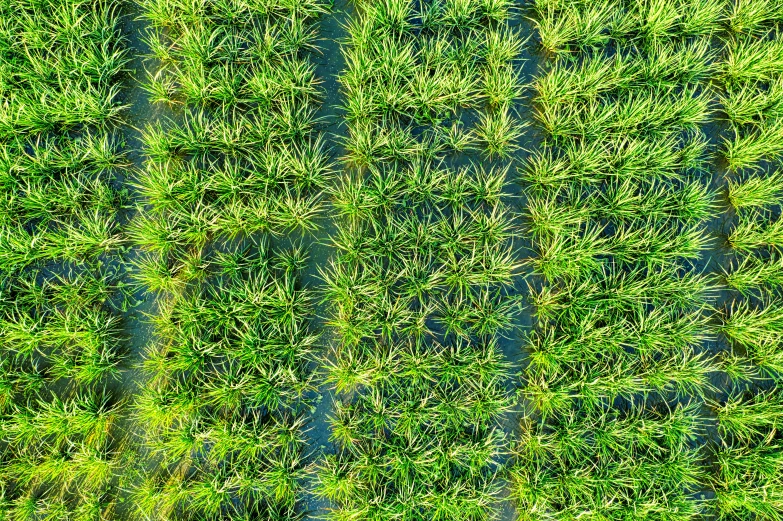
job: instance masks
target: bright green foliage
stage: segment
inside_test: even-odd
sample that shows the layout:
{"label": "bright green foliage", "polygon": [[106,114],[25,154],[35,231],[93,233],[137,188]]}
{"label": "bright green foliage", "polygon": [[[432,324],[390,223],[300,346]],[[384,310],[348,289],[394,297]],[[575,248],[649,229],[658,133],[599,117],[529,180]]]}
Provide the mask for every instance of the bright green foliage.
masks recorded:
{"label": "bright green foliage", "polygon": [[[157,295],[157,308],[152,318],[154,329],[143,366],[145,384],[136,401],[135,418],[148,455],[132,484],[133,516],[153,520],[290,520],[302,518],[301,483],[304,475],[306,394],[314,388],[311,382],[317,336],[308,329],[313,313],[311,298],[300,279],[308,258],[304,248],[291,245],[291,233],[314,231],[321,204],[321,192],[331,174],[329,160],[314,124],[320,93],[310,52],[314,50],[316,20],[327,8],[319,1],[269,2],[181,2],[174,0],[146,0],[141,5],[150,28],[147,39],[152,53],[146,89],[163,114],[142,131],[147,164],[135,181],[143,206],[129,233],[143,252],[136,260],[136,277],[146,290]],[[271,246],[279,237],[287,246]]]}
{"label": "bright green foliage", "polygon": [[[710,117],[709,100],[699,87],[711,76],[715,55],[705,37],[718,29],[715,2],[688,3],[690,7],[677,10],[673,3],[616,1],[583,3],[536,2],[536,20],[543,45],[554,53],[580,55],[579,61],[559,57],[534,81],[536,116],[546,136],[544,144],[530,156],[520,173],[529,186],[526,216],[536,254],[530,263],[545,284],[531,287],[539,325],[530,335],[531,356],[525,393],[543,412],[564,411],[577,403],[596,404],[608,400],[676,391],[700,394],[709,389],[708,376],[715,366],[694,350],[708,331],[704,305],[710,292],[708,279],[679,271],[683,261],[697,259],[708,242],[701,223],[714,212],[714,197],[699,179],[706,143],[698,128]],[[563,27],[572,23],[585,29],[590,19],[596,38],[570,33]],[[619,48],[617,53],[601,53],[600,46],[611,42]],[[689,31],[708,12],[713,13],[699,30]],[[548,48],[547,37],[560,44]],[[547,26],[555,19],[562,27]]]}
{"label": "bright green foliage", "polygon": [[112,187],[113,171],[122,166],[117,140],[112,136],[112,126],[117,122],[121,108],[116,99],[118,88],[116,79],[124,64],[124,54],[120,47],[116,9],[109,4],[72,0],[53,0],[45,2],[8,1],[0,5],[0,32],[5,43],[0,54],[0,67],[3,77],[0,94],[4,108],[0,117],[0,273],[13,273],[36,264],[92,260],[119,247],[115,218],[121,195]]}
{"label": "bright green foliage", "polygon": [[115,497],[110,491],[120,466],[118,445],[114,437],[119,405],[102,387],[117,376],[120,359],[121,335],[120,323],[109,300],[118,290],[107,283],[113,277],[107,272],[94,277],[87,273],[42,281],[36,272],[5,279],[0,296],[0,395],[1,437],[4,445],[0,467],[0,478],[8,505],[8,513],[18,519],[42,519],[54,512],[80,519],[110,519]]}
{"label": "bright green foliage", "polygon": [[778,171],[765,176],[750,176],[741,181],[730,179],[728,189],[728,198],[732,205],[737,210],[754,209],[767,209],[778,206],[783,198],[783,171]]}
{"label": "bright green foliage", "polygon": [[516,455],[518,463],[511,473],[514,497],[518,504],[518,519],[528,521],[545,520],[554,518],[568,520],[584,519],[595,520],[617,519],[666,520],[699,519],[700,506],[688,498],[687,491],[695,489],[704,477],[698,454],[692,443],[705,432],[697,406],[679,406],[671,410],[654,410],[632,407],[626,412],[587,407],[572,413],[552,418],[542,425],[535,425],[536,420],[523,420],[523,429]]}
{"label": "bright green foliage", "polygon": [[783,67],[783,42],[778,31],[770,28],[769,22],[783,20],[783,8],[762,2],[740,2],[736,3],[730,25],[737,33],[727,38],[725,51],[718,68],[717,80],[722,87],[721,99],[733,131],[733,137],[724,139],[723,151],[729,170],[757,169],[762,162],[774,162],[783,151],[783,80],[779,72]]}
{"label": "bright green foliage", "polygon": [[716,414],[722,445],[715,453],[715,473],[711,482],[715,492],[711,513],[719,520],[780,521],[783,517],[783,448],[779,431],[783,423],[783,403],[779,386],[783,370],[783,305],[780,299],[783,270],[780,253],[783,246],[783,222],[780,217],[783,188],[780,171],[769,165],[779,163],[783,149],[783,85],[780,72],[783,67],[783,42],[780,37],[780,23],[783,19],[783,6],[780,2],[735,0],[728,22],[730,30],[718,77],[722,85],[721,101],[734,135],[723,144],[728,170],[742,173],[729,179],[728,198],[737,213],[727,238],[737,259],[725,273],[726,282],[743,296],[728,304],[721,317],[721,331],[731,345],[731,351],[724,356],[724,370],[737,390],[711,404]]}
{"label": "bright green foliage", "polygon": [[728,243],[737,253],[746,254],[757,250],[778,251],[783,247],[783,222],[780,218],[770,219],[760,214],[740,213],[736,224],[728,236]]}
{"label": "bright green foliage", "polygon": [[726,140],[724,149],[729,170],[741,172],[728,179],[728,200],[737,211],[726,239],[737,260],[724,270],[727,283],[745,297],[728,305],[723,314],[721,330],[735,349],[729,358],[731,369],[739,371],[732,377],[742,382],[770,378],[779,379],[783,368],[783,351],[780,346],[782,335],[780,285],[783,280],[780,252],[783,247],[783,220],[779,219],[783,197],[783,176],[773,164],[779,162],[783,154],[783,84],[780,73],[783,62],[783,43],[778,25],[783,18],[783,9],[775,2],[748,2],[739,0],[734,3],[729,23],[732,34],[726,37],[726,48],[718,69],[718,78],[722,85],[721,101],[729,119],[734,138]]}
{"label": "bright green foliage", "polygon": [[499,413],[509,405],[500,381],[508,370],[493,343],[476,345],[457,341],[450,347],[431,345],[426,350],[412,342],[388,348],[379,343],[354,348],[331,368],[331,378],[341,392],[359,391],[354,400],[337,404],[332,423],[332,439],[342,450],[337,456],[328,456],[319,469],[320,493],[340,506],[331,516],[359,516],[366,519],[486,519],[495,509],[498,489],[493,470],[496,466],[504,434],[493,426]]}
{"label": "bright green foliage", "polygon": [[[522,128],[512,113],[511,102],[521,94],[521,85],[511,62],[521,51],[521,37],[504,25],[511,4],[506,2],[425,3],[420,8],[410,1],[391,0],[375,5],[366,1],[357,5],[357,14],[348,25],[349,36],[343,51],[349,68],[340,76],[345,95],[344,108],[350,132],[345,144],[348,162],[360,168],[391,160],[417,163],[421,157],[431,159],[449,151],[480,150],[487,158],[505,157],[515,150]],[[483,109],[474,128],[464,129],[457,113],[465,109]],[[413,131],[417,127],[424,133],[419,138]]]}
{"label": "bright green foliage", "polygon": [[725,9],[725,0],[649,0],[635,1],[613,0],[535,0],[534,5],[536,26],[541,45],[547,51],[555,55],[577,53],[604,47],[611,43],[639,43],[646,46],[679,41],[686,37],[701,37],[713,35],[719,28]]}
{"label": "bright green foliage", "polygon": [[[708,141],[700,128],[712,118],[711,95],[705,87],[714,75],[717,53],[710,38],[720,31],[726,7],[723,1],[648,1],[600,0],[595,2],[535,1],[534,18],[540,43],[551,58],[533,83],[535,116],[544,140],[519,169],[527,188],[524,215],[534,254],[529,262],[535,277],[528,283],[536,320],[525,346],[529,355],[522,392],[529,412],[512,476],[518,519],[626,519],[673,520],[699,518],[701,506],[691,495],[704,477],[695,441],[702,431],[698,407],[657,406],[684,396],[703,399],[715,390],[711,379],[719,364],[699,348],[710,336],[709,303],[713,293],[713,279],[688,269],[711,243],[703,224],[716,210],[716,197],[701,176],[706,172]],[[660,429],[657,434],[638,435],[647,428]]]}
{"label": "bright green foliage", "polygon": [[294,230],[312,230],[320,207],[319,194],[329,176],[328,159],[314,129],[314,113],[319,95],[318,83],[307,51],[313,47],[313,21],[326,10],[320,3],[304,0],[285,5],[274,3],[188,3],[149,0],[142,4],[151,28],[148,38],[156,65],[146,86],[161,105],[179,109],[174,116],[149,124],[144,131],[144,144],[148,160],[145,171],[138,176],[137,186],[147,207],[141,217],[133,223],[131,234],[135,242],[154,256],[141,264],[142,279],[176,276],[189,251],[200,250],[211,242],[263,234],[279,235]]}
{"label": "bright green foliage", "polygon": [[340,77],[347,123],[345,174],[332,192],[339,225],[332,239],[338,254],[322,272],[330,323],[339,334],[327,376],[339,395],[330,425],[337,451],[318,466],[319,493],[331,502],[328,519],[419,520],[487,520],[497,511],[497,473],[504,440],[496,422],[511,403],[503,385],[509,374],[496,341],[511,325],[519,303],[507,294],[518,267],[512,250],[513,228],[511,210],[504,202],[509,168],[505,160],[517,149],[521,128],[512,106],[522,89],[513,63],[523,48],[519,35],[508,27],[510,2],[411,2],[407,0],[359,2],[348,24],[348,37],[342,46],[347,65]]}
{"label": "bright green foliage", "polygon": [[767,258],[761,258],[755,255],[746,256],[724,275],[728,285],[746,295],[752,290],[767,291],[778,291],[783,285],[783,258],[776,253]]}
{"label": "bright green foliage", "polygon": [[312,313],[310,295],[300,287],[298,271],[306,260],[300,250],[272,251],[265,246],[252,245],[246,249],[217,253],[199,263],[200,279],[181,294],[172,293],[160,303],[160,310],[154,320],[157,338],[144,363],[147,384],[138,397],[134,415],[143,429],[154,472],[141,473],[133,493],[134,504],[142,518],[157,519],[298,519],[299,482],[303,472],[304,434],[298,408],[305,392],[312,389],[310,365],[314,360],[314,347],[317,337],[309,332],[307,324]]}
{"label": "bright green foliage", "polygon": [[119,32],[118,6],[110,2],[73,0],[7,0],[0,3],[0,164],[0,520],[105,520],[113,519],[118,471],[123,463],[116,424],[121,405],[105,387],[117,377],[122,356],[119,310],[124,303],[118,278],[117,255],[124,240],[118,232],[118,215],[125,195],[115,187],[115,175],[125,166],[116,132],[123,106],[118,102],[119,76],[127,59]]}
{"label": "bright green foliage", "polygon": [[719,520],[780,521],[783,517],[783,440],[780,433],[783,422],[783,403],[779,387],[750,397],[733,395],[726,402],[713,404],[719,423],[719,431],[724,444],[716,452],[717,474],[714,479],[715,498],[712,504],[713,512]]}
{"label": "bright green foliage", "polygon": [[778,380],[783,374],[783,351],[779,345],[783,336],[783,303],[778,299],[774,299],[759,306],[749,304],[747,300],[740,300],[735,302],[724,318],[720,331],[733,343],[745,349],[745,356],[766,374]]}
{"label": "bright green foliage", "polygon": [[731,10],[728,19],[730,30],[736,34],[742,34],[763,33],[769,30],[770,26],[783,22],[783,4],[775,0],[734,0],[731,4]]}
{"label": "bright green foliage", "polygon": [[530,363],[526,371],[525,394],[542,414],[565,414],[573,407],[592,407],[621,398],[632,400],[674,392],[699,396],[711,389],[709,374],[716,369],[711,360],[694,349],[705,337],[708,331],[707,317],[695,312],[708,297],[706,279],[694,276],[679,279],[670,271],[651,276],[639,269],[629,272],[607,271],[577,282],[535,290],[532,295],[540,326],[529,335]]}

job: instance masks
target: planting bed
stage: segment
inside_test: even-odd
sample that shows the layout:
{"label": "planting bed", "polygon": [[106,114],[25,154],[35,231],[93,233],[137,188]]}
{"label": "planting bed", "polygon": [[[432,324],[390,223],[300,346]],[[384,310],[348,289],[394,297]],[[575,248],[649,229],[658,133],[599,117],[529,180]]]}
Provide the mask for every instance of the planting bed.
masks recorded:
{"label": "planting bed", "polygon": [[5,0],[0,3],[0,521],[457,520],[783,520],[783,204],[783,4],[775,0],[360,0],[333,5],[317,0]]}
{"label": "planting bed", "polygon": [[722,274],[723,281],[732,291],[732,299],[719,313],[719,330],[729,343],[728,349],[721,354],[723,370],[726,374],[725,399],[710,404],[716,412],[720,442],[710,479],[715,491],[715,500],[709,511],[720,519],[783,519],[783,450],[779,428],[782,419],[781,386],[783,375],[782,329],[783,309],[780,298],[781,239],[776,230],[781,229],[781,180],[779,167],[783,145],[783,76],[779,73],[783,60],[783,46],[778,25],[783,17],[783,6],[770,2],[746,3],[736,5],[729,19],[729,31],[717,70],[720,105],[728,121],[729,131],[720,148],[728,173],[727,198],[734,216],[727,238],[731,261]]}
{"label": "planting bed", "polygon": [[123,240],[117,216],[125,196],[114,177],[124,166],[117,129],[122,109],[117,100],[119,74],[127,57],[119,37],[117,7],[107,3],[76,0],[58,0],[49,2],[7,1],[0,6],[0,69],[2,73],[0,123],[0,469],[0,519],[110,519],[117,496],[115,484],[125,457],[114,436],[123,398],[112,393],[106,386],[116,376],[123,352],[119,314],[123,299],[118,287],[118,271],[110,260],[118,255]]}
{"label": "planting bed", "polygon": [[[781,519],[781,463],[776,427],[781,419],[775,387],[780,375],[775,278],[778,247],[774,239],[780,194],[774,164],[780,152],[776,136],[780,48],[776,27],[782,10],[769,2],[705,2],[537,1],[534,12],[541,48],[547,55],[533,84],[535,117],[546,138],[520,170],[529,194],[525,215],[534,245],[532,299],[537,321],[529,336],[529,363],[524,372],[523,395],[528,405],[515,468],[510,473],[521,519],[704,519]],[[723,210],[727,198],[730,205],[726,235],[709,233],[708,222]],[[701,267],[723,257],[729,258],[720,274],[706,273]],[[767,173],[748,173],[765,160]],[[721,300],[727,309],[714,314]],[[720,172],[729,180],[722,187]],[[724,129],[714,123],[728,120]]]}
{"label": "planting bed", "polygon": [[151,101],[169,109],[167,114],[148,124],[143,133],[145,163],[134,184],[139,196],[138,216],[129,227],[129,235],[142,252],[133,266],[136,280],[157,296],[153,339],[143,363],[145,383],[132,409],[143,435],[143,463],[132,483],[133,515],[153,519],[297,519],[304,460],[304,419],[300,413],[303,395],[310,389],[317,337],[310,329],[313,295],[300,284],[299,274],[308,260],[304,242],[283,240],[292,234],[310,231],[321,204],[320,193],[330,176],[329,160],[312,126],[319,93],[309,52],[313,42],[312,22],[325,11],[321,4],[305,0],[288,3],[200,3],[153,1],[143,3],[143,16],[149,23],[149,77],[145,85]]}
{"label": "planting bed", "polygon": [[508,24],[510,3],[429,4],[418,6],[404,0],[356,3],[343,46],[347,67],[340,76],[347,133],[344,143],[343,174],[331,192],[338,230],[332,239],[336,254],[322,271],[330,326],[337,330],[326,377],[338,393],[331,425],[331,439],[338,450],[318,464],[318,492],[332,502],[329,519],[488,519],[497,508],[497,462],[504,435],[497,427],[498,418],[512,403],[502,384],[510,371],[497,346],[498,335],[511,326],[519,303],[506,295],[518,265],[511,249],[513,214],[503,201],[510,158],[521,130],[511,106],[522,90],[512,62],[521,50],[522,39]]}
{"label": "planting bed", "polygon": [[709,40],[719,28],[720,4],[713,2],[659,2],[654,13],[650,2],[541,2],[536,11],[540,40],[551,57],[534,82],[536,118],[547,137],[521,170],[529,192],[526,215],[535,246],[534,271],[542,283],[531,292],[538,324],[529,336],[530,362],[525,371],[523,394],[531,406],[513,477],[523,519],[543,519],[554,514],[563,518],[691,519],[701,507],[688,496],[700,486],[699,453],[695,444],[702,422],[696,402],[710,391],[710,374],[718,370],[715,360],[700,350],[709,329],[710,278],[689,268],[708,243],[704,222],[715,209],[705,162],[708,142],[700,129],[710,116],[708,83],[715,55]]}

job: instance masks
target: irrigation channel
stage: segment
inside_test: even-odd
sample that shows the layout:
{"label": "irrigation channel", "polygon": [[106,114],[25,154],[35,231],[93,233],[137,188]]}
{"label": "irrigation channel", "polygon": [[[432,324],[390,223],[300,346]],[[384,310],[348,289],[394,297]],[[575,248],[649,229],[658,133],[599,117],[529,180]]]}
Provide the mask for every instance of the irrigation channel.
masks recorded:
{"label": "irrigation channel", "polygon": [[783,4],[776,0],[338,0],[331,5],[319,0],[2,0],[0,12],[0,521],[178,521],[279,520],[388,521],[711,520],[783,521],[783,170]]}

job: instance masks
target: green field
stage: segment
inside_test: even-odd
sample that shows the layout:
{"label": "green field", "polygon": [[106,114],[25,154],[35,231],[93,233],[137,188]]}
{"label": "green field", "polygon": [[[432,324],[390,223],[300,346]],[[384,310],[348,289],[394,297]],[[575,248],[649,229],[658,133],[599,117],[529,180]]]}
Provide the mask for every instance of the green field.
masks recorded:
{"label": "green field", "polygon": [[300,0],[0,0],[0,521],[783,521],[783,4],[778,0]]}

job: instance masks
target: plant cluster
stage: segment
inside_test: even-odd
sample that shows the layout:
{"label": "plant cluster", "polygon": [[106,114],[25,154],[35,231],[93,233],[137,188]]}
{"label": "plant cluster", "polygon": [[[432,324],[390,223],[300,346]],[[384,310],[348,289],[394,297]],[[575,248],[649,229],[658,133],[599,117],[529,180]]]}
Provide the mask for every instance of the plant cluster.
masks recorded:
{"label": "plant cluster", "polygon": [[704,477],[699,455],[693,442],[703,435],[704,427],[697,405],[686,405],[670,409],[635,406],[623,412],[602,407],[586,408],[549,418],[544,425],[535,425],[538,419],[525,419],[516,456],[519,463],[511,472],[512,492],[518,503],[518,518],[527,521],[551,519],[551,512],[558,512],[558,519],[604,520],[608,519],[677,520],[698,519],[702,510],[701,505],[690,499],[688,492],[697,489]]}
{"label": "plant cluster", "polygon": [[304,425],[299,406],[306,392],[312,390],[311,371],[317,337],[307,328],[312,311],[310,294],[300,287],[299,273],[307,258],[300,248],[273,250],[265,243],[227,246],[200,260],[198,281],[162,300],[154,319],[156,337],[150,347],[142,367],[146,377],[134,410],[137,423],[142,427],[148,459],[133,491],[134,505],[142,519],[298,519],[299,483],[304,473]]}
{"label": "plant cluster", "polygon": [[782,11],[776,4],[761,2],[752,9],[740,1],[735,7],[728,37],[718,76],[721,88],[721,102],[731,127],[732,137],[725,140],[723,149],[731,176],[728,180],[727,197],[736,214],[727,238],[734,260],[725,271],[724,278],[729,287],[739,292],[741,297],[730,304],[722,315],[722,332],[732,344],[732,352],[727,355],[727,365],[735,382],[743,384],[771,379],[779,380],[783,372],[783,351],[780,347],[783,331],[783,305],[780,292],[783,279],[783,222],[781,215],[783,192],[783,176],[774,164],[779,162],[783,152],[783,135],[775,129],[783,124],[783,83],[775,68],[783,65],[783,58],[779,27]]}
{"label": "plant cluster", "polygon": [[123,290],[118,281],[117,259],[123,241],[118,229],[118,216],[125,193],[116,187],[115,174],[125,166],[116,130],[123,108],[118,99],[120,77],[126,60],[115,2],[75,0],[44,0],[36,2],[9,0],[0,3],[0,260],[0,519],[29,520],[81,520],[110,519],[117,500],[116,484],[122,456],[116,425],[121,403],[106,388],[117,375],[122,357],[120,311]]}
{"label": "plant cluster", "polygon": [[311,55],[315,48],[315,22],[327,9],[320,1],[189,2],[176,0],[144,0],[141,7],[150,26],[147,92],[164,114],[143,130],[146,166],[134,182],[141,201],[139,214],[131,225],[129,234],[142,251],[136,263],[136,278],[146,290],[157,295],[157,308],[151,318],[154,331],[143,365],[144,383],[134,409],[146,456],[132,488],[134,515],[154,520],[251,519],[288,520],[301,518],[301,480],[305,471],[305,423],[301,414],[311,383],[317,336],[309,330],[313,299],[299,280],[308,256],[290,234],[314,231],[321,204],[321,192],[330,176],[330,161],[317,132],[315,114],[321,96]]}
{"label": "plant cluster", "polygon": [[783,396],[779,387],[753,395],[733,394],[725,402],[712,404],[719,422],[719,432],[722,442],[715,455],[715,464],[717,468],[713,482],[715,493],[713,506],[716,519],[778,521],[783,519],[783,439],[780,434],[783,423]]}
{"label": "plant cluster", "polygon": [[714,196],[700,178],[708,142],[699,128],[712,114],[704,85],[713,73],[715,56],[709,38],[719,27],[719,2],[567,2],[541,1],[535,7],[541,45],[554,57],[534,81],[536,118],[546,136],[520,171],[527,188],[526,220],[536,254],[530,263],[542,282],[531,286],[531,297],[536,306],[537,326],[529,336],[530,363],[526,371],[526,395],[542,414],[566,412],[575,406],[591,407],[620,398],[628,400],[678,393],[702,395],[710,389],[709,375],[715,368],[714,362],[697,351],[707,329],[706,307],[711,285],[708,278],[685,269],[709,243],[703,225],[714,209]]}
{"label": "plant cluster", "polygon": [[724,139],[722,150],[728,169],[733,172],[749,169],[756,170],[765,162],[777,161],[783,150],[783,82],[779,73],[783,65],[783,40],[779,31],[779,24],[783,22],[783,9],[774,2],[757,2],[737,1],[729,17],[729,31],[725,38],[725,49],[716,74],[716,79],[721,88],[720,101],[731,129],[731,137]]}
{"label": "plant cluster", "polygon": [[[521,83],[513,64],[521,50],[522,39],[506,22],[513,4],[507,1],[426,2],[420,5],[405,0],[388,0],[380,3],[359,2],[356,14],[346,27],[349,35],[343,50],[347,66],[340,78],[345,99],[344,108],[349,133],[345,143],[347,163],[362,168],[384,162],[416,163],[424,159],[430,160],[448,153],[478,151],[486,158],[506,158],[517,148],[522,129],[513,111],[512,102],[522,94]],[[474,114],[472,126],[461,114]]]}
{"label": "plant cluster", "polygon": [[695,519],[702,509],[691,495],[704,482],[696,442],[703,430],[698,404],[685,406],[685,396],[703,400],[714,390],[711,378],[720,366],[701,347],[710,334],[709,302],[713,293],[713,280],[691,268],[710,242],[704,223],[716,211],[715,197],[704,178],[709,142],[701,127],[712,118],[710,82],[716,72],[718,54],[712,43],[726,18],[726,4],[721,0],[640,2],[621,0],[578,1],[538,0],[532,8],[540,45],[548,57],[533,83],[534,115],[544,138],[520,169],[527,200],[524,216],[534,252],[530,290],[536,320],[525,347],[529,353],[522,392],[529,410],[511,479],[520,519]]}
{"label": "plant cluster", "polygon": [[320,210],[320,193],[330,175],[329,160],[314,126],[319,95],[318,82],[310,55],[314,48],[313,23],[326,9],[319,1],[301,0],[289,3],[269,2],[183,2],[176,0],[148,0],[142,3],[143,15],[150,25],[147,41],[151,49],[151,70],[146,87],[153,101],[169,109],[169,116],[148,125],[142,135],[148,164],[134,182],[145,207],[129,231],[135,243],[149,253],[139,262],[139,272],[151,290],[164,291],[184,282],[188,255],[205,249],[211,243],[264,234],[283,235],[291,231],[309,231],[315,228],[314,220]]}
{"label": "plant cluster", "polygon": [[332,239],[337,255],[322,271],[331,326],[338,332],[327,378],[339,395],[330,425],[337,453],[326,457],[318,469],[319,492],[333,504],[328,519],[407,519],[486,520],[496,512],[497,472],[504,441],[496,422],[510,404],[503,385],[509,374],[496,341],[510,326],[520,303],[509,293],[518,267],[513,254],[514,225],[505,198],[509,158],[522,131],[512,105],[522,91],[514,65],[523,43],[508,23],[513,5],[504,1],[430,2],[390,1],[357,3],[342,50],[347,64],[340,77],[347,129],[344,177],[331,192],[340,221]]}

